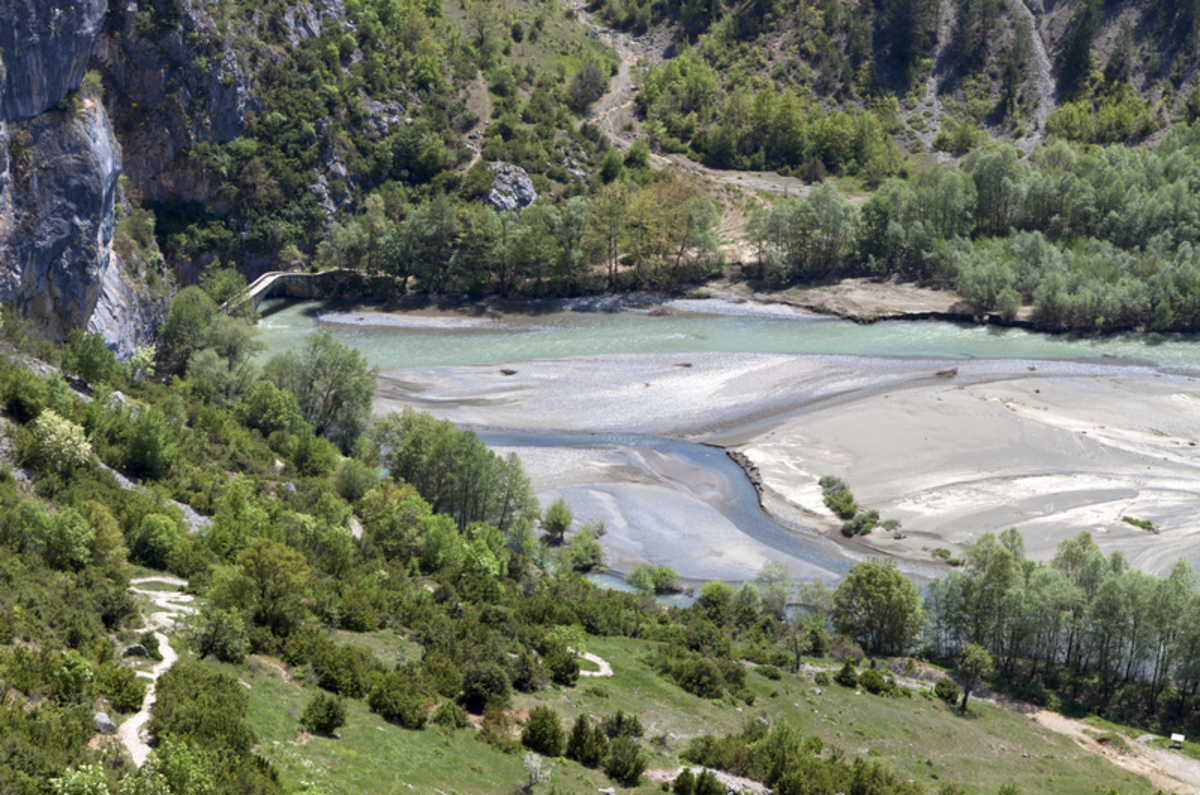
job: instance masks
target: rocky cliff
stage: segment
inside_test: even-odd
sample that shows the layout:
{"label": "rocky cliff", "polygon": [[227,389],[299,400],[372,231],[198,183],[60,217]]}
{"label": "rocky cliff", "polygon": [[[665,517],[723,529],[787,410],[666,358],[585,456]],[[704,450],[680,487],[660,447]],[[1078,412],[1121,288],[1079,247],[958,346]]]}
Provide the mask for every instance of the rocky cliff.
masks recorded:
{"label": "rocky cliff", "polygon": [[105,0],[88,0],[68,5],[27,0],[0,0],[0,45],[4,58],[0,76],[0,301],[33,320],[51,339],[61,339],[73,327],[101,332],[112,348],[123,356],[150,340],[162,307],[145,295],[139,279],[132,277],[112,248],[117,187],[122,167],[121,151],[105,108],[97,99],[97,89],[78,91],[108,10]]}

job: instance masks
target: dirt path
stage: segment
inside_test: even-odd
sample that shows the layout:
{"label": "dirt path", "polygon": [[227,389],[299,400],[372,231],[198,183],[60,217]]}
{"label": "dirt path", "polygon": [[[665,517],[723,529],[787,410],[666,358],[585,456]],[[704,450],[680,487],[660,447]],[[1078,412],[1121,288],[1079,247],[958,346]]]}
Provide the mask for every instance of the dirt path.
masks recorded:
{"label": "dirt path", "polygon": [[1036,17],[1028,6],[1028,0],[1022,0],[1013,4],[1017,14],[1023,18],[1029,29],[1031,49],[1030,66],[1033,72],[1033,84],[1038,103],[1034,113],[1036,132],[1027,136],[1017,143],[1017,147],[1028,153],[1046,137],[1046,123],[1057,102],[1057,86],[1053,77],[1052,66],[1039,31]]}
{"label": "dirt path", "polygon": [[146,629],[154,631],[162,658],[149,672],[139,672],[139,676],[144,676],[150,679],[140,710],[121,724],[117,733],[118,740],[127,748],[135,764],[140,768],[148,757],[151,749],[142,731],[150,718],[150,711],[155,702],[155,688],[157,679],[174,664],[178,656],[167,637],[161,630],[172,628],[178,615],[195,612],[189,603],[193,601],[193,596],[176,591],[159,591],[134,587],[150,583],[162,583],[183,588],[188,584],[185,580],[169,577],[149,577],[130,580],[130,591],[150,599],[160,610],[149,615]]}
{"label": "dirt path", "polygon": [[600,671],[580,671],[580,677],[609,677],[613,676],[613,670],[609,662],[592,653],[585,653],[577,655],[583,659],[597,665]]}
{"label": "dirt path", "polygon": [[[620,62],[618,74],[610,80],[608,91],[594,104],[590,119],[597,125],[613,147],[625,152],[637,137],[624,129],[627,123],[634,121],[636,88],[633,75],[638,65],[657,65],[663,62],[663,53],[668,43],[660,30],[640,37],[603,27],[587,10],[585,0],[565,0],[567,7],[574,11],[577,20],[617,54]],[[724,171],[703,166],[680,154],[652,154],[651,165],[660,170],[674,170],[720,185],[729,185],[757,200],[756,191],[805,196],[809,188],[802,180],[769,172]]]}
{"label": "dirt path", "polygon": [[1042,726],[1073,739],[1081,750],[1103,757],[1113,764],[1134,774],[1146,777],[1154,787],[1170,792],[1200,794],[1200,763],[1177,754],[1149,747],[1147,743],[1154,736],[1145,735],[1137,739],[1130,753],[1126,753],[1109,743],[1098,742],[1096,729],[1076,720],[1045,710],[1038,710],[1032,713],[1032,718]]}

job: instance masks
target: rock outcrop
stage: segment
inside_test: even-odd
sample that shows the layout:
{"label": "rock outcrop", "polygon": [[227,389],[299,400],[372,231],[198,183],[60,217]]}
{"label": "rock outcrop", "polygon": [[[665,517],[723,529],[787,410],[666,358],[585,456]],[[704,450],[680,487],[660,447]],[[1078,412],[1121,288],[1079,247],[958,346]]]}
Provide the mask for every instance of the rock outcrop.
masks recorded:
{"label": "rock outcrop", "polygon": [[6,89],[0,105],[0,118],[8,122],[32,118],[49,110],[80,84],[108,6],[106,0],[75,0],[71,4],[31,0],[0,0],[0,47],[8,67],[3,82]]}
{"label": "rock outcrop", "polygon": [[534,203],[538,196],[531,180],[526,171],[522,167],[500,162],[490,165],[494,175],[492,188],[485,199],[498,211],[517,211]]}
{"label": "rock outcrop", "polygon": [[[0,300],[35,320],[51,338],[62,339],[70,328],[86,326],[96,307],[102,275],[112,261],[111,243],[114,226],[114,198],[121,164],[120,153],[103,106],[91,101],[79,101],[78,109],[52,110],[8,125],[2,142],[8,154],[6,188],[0,203]],[[18,67],[9,62],[10,73]],[[13,96],[10,88],[6,102]]]}

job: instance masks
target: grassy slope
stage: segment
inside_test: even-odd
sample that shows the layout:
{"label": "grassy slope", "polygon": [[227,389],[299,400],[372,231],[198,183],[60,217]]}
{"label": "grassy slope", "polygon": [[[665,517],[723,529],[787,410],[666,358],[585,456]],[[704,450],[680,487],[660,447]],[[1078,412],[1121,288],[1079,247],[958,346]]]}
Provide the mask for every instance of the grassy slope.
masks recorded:
{"label": "grassy slope", "polygon": [[[772,721],[785,720],[849,752],[883,760],[902,775],[921,781],[931,793],[953,780],[967,793],[995,793],[1005,781],[1013,780],[1021,792],[1092,793],[1114,785],[1124,793],[1150,792],[1149,784],[1111,766],[1015,712],[973,701],[970,716],[963,718],[932,699],[885,699],[831,685],[818,697],[809,678],[786,675],[777,683],[752,672],[746,681],[756,697],[754,706],[697,699],[662,679],[641,662],[646,644],[629,639],[591,639],[588,649],[613,663],[613,678],[583,680],[573,689],[550,688],[514,700],[518,711],[540,703],[554,707],[567,721],[579,714],[602,715],[621,709],[639,714],[646,731],[645,746],[652,769],[674,768],[688,738],[705,732],[722,733],[738,730],[745,720],[762,715]],[[289,786],[305,780],[328,785],[330,790],[380,793],[440,790],[465,793],[507,791],[525,780],[520,755],[505,755],[474,739],[472,729],[449,733],[434,727],[416,733],[391,726],[367,711],[363,701],[349,702],[348,720],[338,739],[311,737],[299,744],[296,717],[316,689],[298,682],[285,683],[274,669],[261,665],[253,676],[247,669],[230,670],[251,685],[251,722],[260,740],[260,751],[274,762]],[[564,760],[556,763],[554,781],[566,792],[584,792],[608,785],[601,774]],[[366,642],[380,655],[393,659],[412,655],[412,647],[387,631],[366,636]],[[657,788],[647,782],[637,791],[652,792]],[[665,745],[654,738],[668,733]]]}

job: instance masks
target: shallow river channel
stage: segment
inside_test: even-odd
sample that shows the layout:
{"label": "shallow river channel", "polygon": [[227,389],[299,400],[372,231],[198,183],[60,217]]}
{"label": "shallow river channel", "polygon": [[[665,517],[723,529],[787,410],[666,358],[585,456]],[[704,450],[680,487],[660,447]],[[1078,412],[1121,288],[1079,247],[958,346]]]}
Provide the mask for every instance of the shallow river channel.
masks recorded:
{"label": "shallow river channel", "polygon": [[[773,415],[769,407],[730,397],[731,406],[707,405],[693,424],[664,412],[626,424],[597,410],[593,423],[588,421],[589,382],[566,362],[613,361],[626,369],[661,364],[681,368],[756,355],[829,360],[862,383],[913,367],[948,368],[970,361],[1004,371],[1128,368],[1124,372],[1194,375],[1200,371],[1200,346],[1196,337],[1180,335],[1123,335],[1101,338],[1056,336],[1015,329],[926,321],[895,321],[868,325],[805,315],[783,306],[729,303],[718,299],[667,301],[668,315],[625,300],[601,299],[521,305],[484,314],[391,314],[336,311],[311,302],[267,301],[260,326],[272,354],[298,347],[314,329],[327,328],[382,370],[380,401],[387,409],[406,402],[474,428],[490,447],[520,454],[544,503],[562,495],[572,503],[578,519],[603,518],[614,532],[605,538],[606,556],[614,571],[623,572],[642,560],[670,565],[692,582],[710,578],[745,579],[765,558],[783,559],[795,574],[837,581],[858,556],[798,523],[765,514],[747,474],[719,448],[701,441],[727,441],[712,429],[746,428]],[[479,382],[496,386],[461,387],[463,380],[497,373],[489,364],[513,369],[538,382],[533,386],[515,387],[519,379]],[[557,404],[532,402],[524,412],[518,395],[533,389],[558,390]],[[567,423],[545,406],[566,404],[575,419]],[[553,365],[544,360],[562,360],[567,372],[540,369]],[[908,566],[912,574],[932,575],[918,566]]]}

